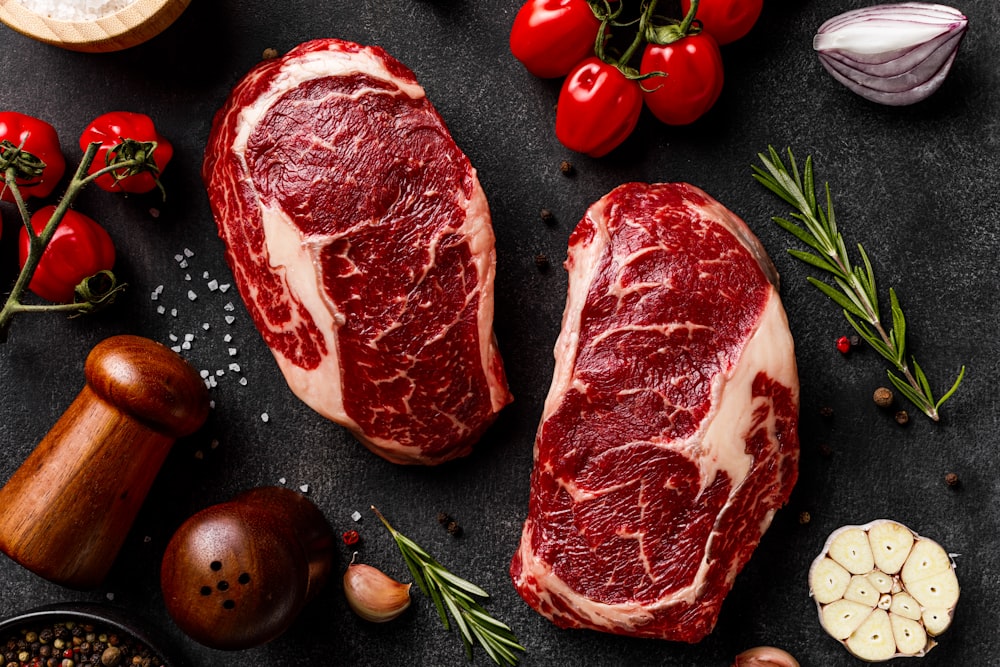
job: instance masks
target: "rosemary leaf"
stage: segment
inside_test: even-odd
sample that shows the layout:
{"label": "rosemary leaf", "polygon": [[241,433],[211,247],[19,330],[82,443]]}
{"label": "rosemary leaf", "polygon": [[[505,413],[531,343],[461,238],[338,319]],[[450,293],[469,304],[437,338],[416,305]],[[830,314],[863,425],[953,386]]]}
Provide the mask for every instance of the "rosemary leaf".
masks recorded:
{"label": "rosemary leaf", "polygon": [[903,395],[934,421],[939,421],[939,408],[957,389],[965,375],[964,365],[950,389],[939,399],[935,400],[930,382],[916,360],[911,356],[912,370],[906,359],[906,320],[894,288],[889,289],[891,318],[889,324],[882,321],[874,271],[870,258],[860,243],[856,246],[862,262],[857,267],[852,263],[842,234],[838,231],[829,183],[824,183],[825,207],[817,199],[812,157],[807,155],[801,174],[791,149],[787,149],[787,166],[773,146],[768,146],[767,154],[757,154],[764,167],[751,165],[752,177],[795,210],[789,216],[802,224],[797,224],[786,218],[774,217],[774,222],[805,245],[815,250],[817,254],[794,249],[788,251],[793,257],[832,276],[835,287],[811,276],[806,279],[841,308],[845,317],[862,338],[892,364],[901,375],[888,371],[889,379]]}
{"label": "rosemary leaf", "polygon": [[396,530],[373,505],[373,511],[392,536],[418,586],[433,602],[446,630],[451,630],[450,617],[459,632],[467,658],[471,660],[474,646],[478,644],[496,664],[517,665],[520,656],[515,651],[524,651],[509,626],[490,616],[474,597],[489,598],[488,594],[480,587],[450,572],[419,545]]}

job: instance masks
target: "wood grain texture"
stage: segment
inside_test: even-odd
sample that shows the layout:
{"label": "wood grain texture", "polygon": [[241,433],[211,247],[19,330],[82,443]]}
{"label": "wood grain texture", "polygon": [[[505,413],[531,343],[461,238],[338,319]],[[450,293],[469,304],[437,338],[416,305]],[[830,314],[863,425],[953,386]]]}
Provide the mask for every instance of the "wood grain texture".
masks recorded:
{"label": "wood grain texture", "polygon": [[85,368],[87,383],[62,416],[0,491],[0,550],[35,574],[67,587],[83,589],[98,587],[108,572],[175,438],[195,431],[207,419],[209,401],[206,387],[192,366],[163,345],[137,336],[114,336],[97,345],[89,354]]}
{"label": "wood grain texture", "polygon": [[215,649],[230,650],[246,649],[269,642],[283,633],[328,580],[331,569],[334,540],[333,532],[320,510],[300,494],[284,487],[261,487],[241,494],[231,501],[209,507],[191,517],[177,531],[168,545],[162,561],[161,584],[167,608],[179,627],[196,641]]}
{"label": "wood grain texture", "polygon": [[191,0],[136,0],[126,7],[110,15],[90,21],[65,21],[53,19],[33,12],[24,7],[19,0],[0,0],[0,21],[22,34],[46,43],[76,51],[89,52],[107,52],[126,49],[151,39],[173,23],[187,7]]}

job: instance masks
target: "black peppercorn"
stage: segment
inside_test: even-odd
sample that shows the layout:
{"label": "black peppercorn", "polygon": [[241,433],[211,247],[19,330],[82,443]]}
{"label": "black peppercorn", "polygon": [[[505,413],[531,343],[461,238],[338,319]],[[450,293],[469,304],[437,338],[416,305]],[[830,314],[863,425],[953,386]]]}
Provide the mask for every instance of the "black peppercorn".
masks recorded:
{"label": "black peppercorn", "polygon": [[954,488],[960,486],[960,480],[957,474],[953,472],[950,472],[945,475],[945,481],[948,486]]}
{"label": "black peppercorn", "polygon": [[909,420],[909,416],[906,410],[901,410],[895,413],[895,421],[900,425],[906,425]]}
{"label": "black peppercorn", "polygon": [[550,209],[544,208],[540,212],[540,217],[543,222],[550,224],[555,221],[555,215]]}
{"label": "black peppercorn", "polygon": [[878,387],[873,394],[873,399],[876,405],[881,408],[887,408],[891,406],[894,399],[893,392],[889,389],[885,387]]}
{"label": "black peppercorn", "polygon": [[549,261],[546,255],[542,254],[537,254],[534,259],[535,264],[537,268],[541,271],[546,271],[549,267]]}
{"label": "black peppercorn", "polygon": [[569,176],[575,174],[575,169],[573,164],[567,160],[563,160],[560,164],[560,171],[565,175]]}

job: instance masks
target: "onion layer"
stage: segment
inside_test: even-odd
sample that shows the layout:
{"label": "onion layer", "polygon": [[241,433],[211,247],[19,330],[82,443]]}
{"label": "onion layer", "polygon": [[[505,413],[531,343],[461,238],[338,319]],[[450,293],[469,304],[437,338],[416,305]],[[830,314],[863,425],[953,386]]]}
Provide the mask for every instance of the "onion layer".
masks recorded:
{"label": "onion layer", "polygon": [[960,11],[944,5],[918,2],[902,2],[852,10],[834,17],[822,24],[814,37],[813,46],[824,68],[837,80],[861,97],[880,104],[899,106],[913,104],[926,98],[938,89],[948,74],[968,25],[968,20]]}

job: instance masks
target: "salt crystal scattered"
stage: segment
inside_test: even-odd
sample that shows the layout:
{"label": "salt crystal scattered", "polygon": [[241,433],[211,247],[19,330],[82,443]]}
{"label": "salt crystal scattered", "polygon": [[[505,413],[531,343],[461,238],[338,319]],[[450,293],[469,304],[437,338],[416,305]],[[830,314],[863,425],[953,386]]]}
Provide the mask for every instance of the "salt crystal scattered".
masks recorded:
{"label": "salt crystal scattered", "polygon": [[210,372],[206,369],[204,369],[200,371],[200,376],[203,378],[208,378],[210,374]]}
{"label": "salt crystal scattered", "polygon": [[170,312],[171,316],[176,318],[178,314],[178,310],[176,308],[172,308]]}
{"label": "salt crystal scattered", "polygon": [[166,310],[164,306],[161,305],[157,307],[157,313],[161,315],[165,314]]}
{"label": "salt crystal scattered", "polygon": [[238,383],[242,386],[246,386],[248,383],[248,381],[246,377],[241,377]]}
{"label": "salt crystal scattered", "polygon": [[178,337],[174,334],[172,332],[169,336],[170,341],[175,342],[179,341],[178,340]]}
{"label": "salt crystal scattered", "polygon": [[210,328],[210,324],[207,322],[206,322],[202,324],[202,329],[206,331],[208,331]]}
{"label": "salt crystal scattered", "polygon": [[106,594],[106,598],[110,601],[112,601],[115,599],[115,595],[113,592],[109,592]]}
{"label": "salt crystal scattered", "polygon": [[220,284],[219,289],[222,293],[226,293],[230,289],[231,285],[229,284]]}
{"label": "salt crystal scattered", "polygon": [[233,303],[231,302],[227,302],[224,307],[224,310],[231,312],[234,311],[235,307]]}
{"label": "salt crystal scattered", "polygon": [[175,261],[180,262],[182,262],[184,260],[184,256],[182,254],[178,254],[174,256]]}
{"label": "salt crystal scattered", "polygon": [[269,421],[269,417],[268,413],[265,412],[261,414],[261,421],[265,423]]}
{"label": "salt crystal scattered", "polygon": [[235,316],[227,316],[226,315],[225,320],[227,324],[233,324],[235,320]]}
{"label": "salt crystal scattered", "polygon": [[190,341],[184,341],[181,345],[181,349],[185,350],[189,350],[193,347],[192,346]]}
{"label": "salt crystal scattered", "polygon": [[228,334],[225,334],[223,338],[224,342],[228,342],[227,343],[232,341],[232,335],[227,333]]}
{"label": "salt crystal scattered", "polygon": [[182,351],[182,347],[179,345],[175,345],[177,346],[172,346],[170,349],[176,353],[180,353]]}
{"label": "salt crystal scattered", "polygon": [[183,251],[184,256],[189,258],[194,256],[194,252],[187,248],[186,247]]}
{"label": "salt crystal scattered", "polygon": [[211,375],[208,379],[209,384],[209,388],[215,388],[217,385],[217,381],[215,377]]}
{"label": "salt crystal scattered", "polygon": [[197,299],[197,295],[193,290],[189,290],[188,295],[187,295],[189,300],[191,301],[195,301]]}
{"label": "salt crystal scattered", "polygon": [[308,493],[310,489],[309,485],[308,484],[304,484],[299,486],[299,490],[304,493]]}
{"label": "salt crystal scattered", "polygon": [[154,292],[158,294],[162,293],[164,289],[164,285],[160,284],[155,288]]}
{"label": "salt crystal scattered", "polygon": [[210,408],[213,409],[215,408],[215,402],[214,400],[210,400],[209,405]]}
{"label": "salt crystal scattered", "polygon": [[190,333],[186,333],[184,336],[184,340],[187,342],[191,342],[191,341],[195,340],[195,338],[194,334]]}
{"label": "salt crystal scattered", "polygon": [[190,275],[191,274],[185,274],[184,279],[185,281],[189,281],[189,283],[192,279]]}
{"label": "salt crystal scattered", "polygon": [[352,520],[358,523],[361,519],[361,513],[357,511],[354,511],[351,515]]}
{"label": "salt crystal scattered", "polygon": [[235,372],[240,372],[241,368],[239,364],[237,363],[231,363],[228,367],[230,371]]}
{"label": "salt crystal scattered", "polygon": [[208,279],[210,275],[208,271],[204,271],[203,273],[203,277],[204,279]]}
{"label": "salt crystal scattered", "polygon": [[286,484],[286,478],[284,477],[282,477],[278,479],[279,483],[283,485]]}
{"label": "salt crystal scattered", "polygon": [[218,290],[219,286],[219,284],[217,280],[213,279],[207,283],[207,286],[210,291],[214,291]]}
{"label": "salt crystal scattered", "polygon": [[182,259],[179,264],[180,268],[184,269],[188,268],[188,263],[186,259]]}
{"label": "salt crystal scattered", "polygon": [[151,300],[155,301],[158,300],[160,294],[154,291],[155,292],[152,292],[150,296]]}
{"label": "salt crystal scattered", "polygon": [[225,370],[223,369],[217,369],[216,372],[216,376],[222,376],[225,374]]}
{"label": "salt crystal scattered", "polygon": [[236,356],[238,352],[236,347],[229,347],[228,350],[229,356]]}

